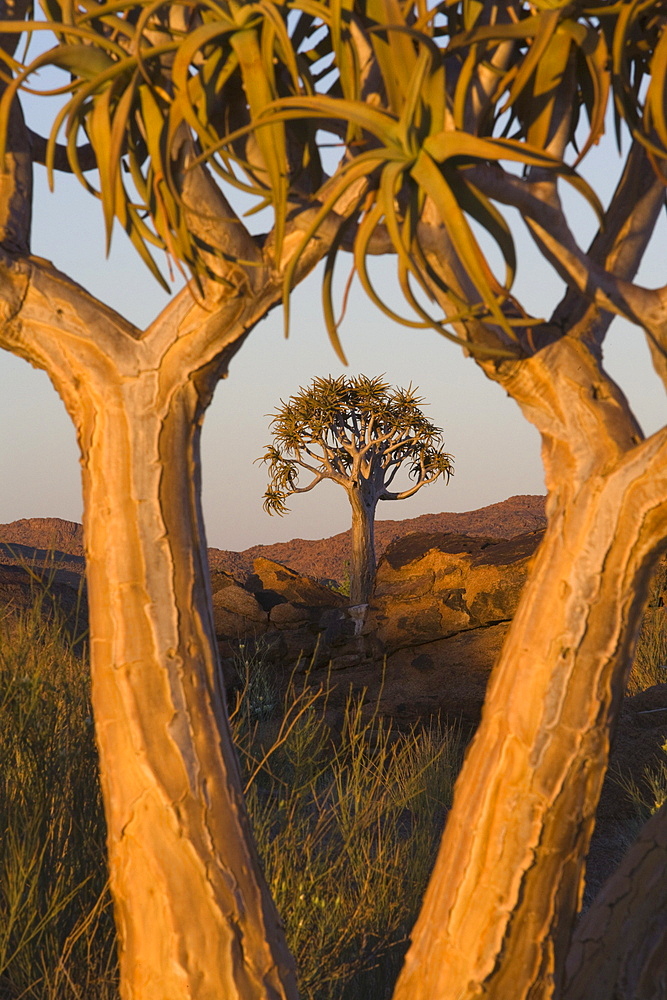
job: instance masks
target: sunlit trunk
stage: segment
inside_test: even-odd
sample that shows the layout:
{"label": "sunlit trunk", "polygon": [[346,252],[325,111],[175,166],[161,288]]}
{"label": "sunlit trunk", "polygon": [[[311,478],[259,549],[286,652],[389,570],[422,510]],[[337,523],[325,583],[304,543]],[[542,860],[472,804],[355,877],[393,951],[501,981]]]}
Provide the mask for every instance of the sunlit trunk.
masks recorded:
{"label": "sunlit trunk", "polygon": [[261,874],[245,810],[238,762],[230,735],[212,617],[206,548],[200,503],[199,438],[203,414],[218,379],[250,328],[272,303],[269,299],[230,297],[205,310],[184,290],[146,332],[141,332],[44,263],[18,262],[0,268],[5,303],[14,310],[0,327],[0,342],[49,373],[75,425],[81,450],[94,709],[108,836],[110,879],[119,938],[122,1000],[296,1000],[295,974],[280,921]]}
{"label": "sunlit trunk", "polygon": [[205,542],[199,500],[199,398],[192,378],[168,387],[151,371],[129,381],[108,371],[83,388],[85,421],[78,429],[83,458],[84,521],[90,615],[94,710],[108,832],[110,874],[119,938],[124,1000],[273,1000],[296,996],[293,969],[276,913],[261,876],[244,807],[238,765],[230,737],[211,614]]}
{"label": "sunlit trunk", "polygon": [[356,487],[347,491],[352,510],[350,588],[350,604],[359,605],[368,603],[374,586],[376,567],[376,561],[374,539],[374,521],[376,502],[361,489]]}
{"label": "sunlit trunk", "polygon": [[471,1000],[482,995],[497,1000],[545,1000],[559,995],[573,924],[582,896],[585,861],[608,757],[611,732],[622,698],[652,568],[667,535],[667,443],[664,433],[641,443],[622,399],[583,346],[564,343],[523,369],[511,387],[525,410],[531,406],[543,433],[545,461],[551,493],[548,508],[549,523],[487,693],[482,720],[461,771],[437,862],[393,1000]]}

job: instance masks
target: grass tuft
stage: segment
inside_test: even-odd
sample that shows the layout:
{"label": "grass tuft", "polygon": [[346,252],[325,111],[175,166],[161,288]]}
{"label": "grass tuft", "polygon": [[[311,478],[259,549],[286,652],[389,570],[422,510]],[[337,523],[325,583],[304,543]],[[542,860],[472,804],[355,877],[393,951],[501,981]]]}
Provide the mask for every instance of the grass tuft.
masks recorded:
{"label": "grass tuft", "polygon": [[301,1000],[382,1000],[391,993],[433,864],[460,759],[459,734],[436,721],[399,733],[375,711],[364,709],[362,697],[348,697],[340,726],[330,725],[329,691],[306,684],[298,692],[292,683],[281,711],[273,721],[249,721],[241,696],[231,718],[246,780],[246,796],[267,880],[286,926],[287,941],[296,959]]}
{"label": "grass tuft", "polygon": [[4,1000],[104,1000],[118,995],[113,924],[106,885],[105,838],[86,670],[72,648],[72,640],[47,599],[48,615],[42,612],[43,599],[39,596],[32,609],[0,618],[0,997]]}

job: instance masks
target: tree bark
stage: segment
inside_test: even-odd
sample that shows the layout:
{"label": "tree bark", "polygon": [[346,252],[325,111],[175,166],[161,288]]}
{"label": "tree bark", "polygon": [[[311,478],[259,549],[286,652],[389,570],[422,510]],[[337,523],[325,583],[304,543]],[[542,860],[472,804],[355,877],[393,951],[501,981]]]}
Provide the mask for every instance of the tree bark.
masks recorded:
{"label": "tree bark", "polygon": [[85,533],[91,636],[93,699],[108,830],[110,877],[119,934],[123,996],[129,1000],[195,997],[199,1000],[296,997],[294,968],[254,850],[242,795],[242,784],[229,730],[210,607],[206,547],[198,498],[199,396],[193,378],[165,387],[152,372],[126,384],[121,375],[113,384],[108,372],[98,390],[90,393],[90,417],[78,428],[82,446]]}
{"label": "tree bark", "polygon": [[667,996],[667,972],[665,958],[667,951],[667,805],[665,805],[647,823],[616,872],[611,876],[578,924],[567,960],[566,983],[562,996],[563,1000],[655,1000]]}
{"label": "tree bark", "polygon": [[211,610],[206,547],[200,503],[199,437],[204,412],[218,378],[253,323],[254,310],[266,311],[266,301],[234,299],[207,313],[184,291],[144,335],[42,262],[7,262],[0,273],[5,311],[0,343],[47,370],[75,423],[81,452],[94,709],[107,825],[111,887],[119,936],[122,997],[132,1000],[297,1000],[295,973],[279,919],[261,873],[243,801],[240,773],[229,729]]}
{"label": "tree bark", "polygon": [[565,337],[528,360],[504,368],[497,377],[541,430],[549,490],[548,526],[488,690],[481,723],[465,760],[436,865],[393,1000],[466,1000],[483,995],[501,1000],[543,1000],[558,995],[573,923],[581,900],[586,856],[607,761],[612,727],[621,701],[652,567],[667,534],[667,434],[664,430],[644,443],[622,396],[581,341]]}
{"label": "tree bark", "polygon": [[350,604],[359,605],[368,603],[374,586],[376,567],[376,559],[374,537],[374,521],[376,502],[355,484],[347,491],[352,511],[350,584]]}

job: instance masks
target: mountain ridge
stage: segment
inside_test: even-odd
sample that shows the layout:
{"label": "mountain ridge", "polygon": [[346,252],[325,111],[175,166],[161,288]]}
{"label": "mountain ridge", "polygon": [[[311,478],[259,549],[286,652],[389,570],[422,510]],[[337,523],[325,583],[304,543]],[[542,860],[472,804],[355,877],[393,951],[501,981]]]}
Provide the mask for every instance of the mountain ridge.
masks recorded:
{"label": "mountain ridge", "polygon": [[[446,512],[427,514],[401,520],[379,520],[375,521],[376,551],[378,559],[395,538],[414,533],[451,533],[498,538],[512,538],[519,534],[542,529],[546,524],[545,507],[546,497],[539,495],[516,495],[505,500],[467,512]],[[299,573],[319,579],[342,580],[346,574],[346,562],[350,557],[350,529],[332,536],[320,539],[295,538],[290,541],[255,545],[241,551],[208,548],[211,570],[227,572],[243,582],[252,572],[254,558],[263,557],[288,566]],[[27,518],[0,525],[0,563],[4,563],[45,558],[49,552],[65,555],[68,568],[75,568],[83,558],[83,530],[80,524],[58,518]]]}

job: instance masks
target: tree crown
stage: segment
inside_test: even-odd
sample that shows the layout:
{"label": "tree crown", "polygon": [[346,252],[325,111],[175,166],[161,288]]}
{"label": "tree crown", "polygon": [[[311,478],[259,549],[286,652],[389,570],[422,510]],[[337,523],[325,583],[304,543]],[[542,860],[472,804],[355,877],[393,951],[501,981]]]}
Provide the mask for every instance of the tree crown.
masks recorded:
{"label": "tree crown", "polygon": [[[443,475],[448,480],[453,473],[453,457],[444,451],[442,431],[426,418],[419,407],[424,403],[413,387],[393,388],[380,377],[370,378],[364,375],[349,378],[344,376],[319,378],[282,403],[272,420],[273,440],[262,459],[269,467],[270,484],[265,494],[264,506],[268,513],[284,514],[289,510],[284,500],[292,494],[309,491],[323,479],[330,479],[349,489],[364,486],[373,493],[373,499],[402,499]],[[396,492],[389,489],[403,465],[414,483],[407,489]],[[299,487],[299,474],[302,469],[312,474],[312,481],[305,487]]]}
{"label": "tree crown", "polygon": [[[390,316],[410,325],[431,326],[481,354],[519,357],[532,351],[531,331],[536,321],[511,296],[516,254],[510,228],[498,202],[515,206],[527,217],[537,213],[557,247],[548,258],[573,281],[571,236],[555,198],[547,210],[534,196],[533,181],[564,178],[579,189],[602,218],[601,202],[574,168],[602,135],[611,96],[619,140],[624,125],[660,173],[666,153],[664,3],[569,3],[562,0],[505,0],[501,4],[467,0],[437,4],[376,0],[294,2],[209,0],[205,3],[43,3],[45,21],[4,22],[3,33],[51,31],[57,44],[24,64],[5,52],[5,64],[14,75],[0,107],[0,144],[5,142],[13,97],[47,65],[64,71],[63,86],[42,91],[64,96],[47,142],[33,136],[33,155],[48,166],[70,169],[101,202],[109,236],[117,219],[155,275],[160,274],[150,249],[159,246],[198,275],[230,283],[230,263],[246,268],[260,264],[266,254],[281,265],[286,299],[306,248],[318,230],[332,233],[322,293],[327,328],[339,350],[331,280],[339,250],[352,249],[355,271],[372,300]],[[238,213],[217,196],[188,190],[194,176],[205,163],[224,190],[249,194],[256,208],[272,205],[276,222],[270,234],[250,238]],[[368,255],[383,249],[397,254],[398,279],[412,313],[398,316],[373,285],[367,264]],[[434,265],[430,251],[435,229],[444,227],[451,252],[466,273],[464,287]],[[470,221],[481,224],[501,252],[506,274],[497,277]],[[480,319],[497,332],[482,343],[470,333],[469,325]],[[298,215],[294,238],[283,260],[284,235]],[[342,155],[331,168],[331,147],[337,144]],[[229,240],[230,227],[244,239]]]}

